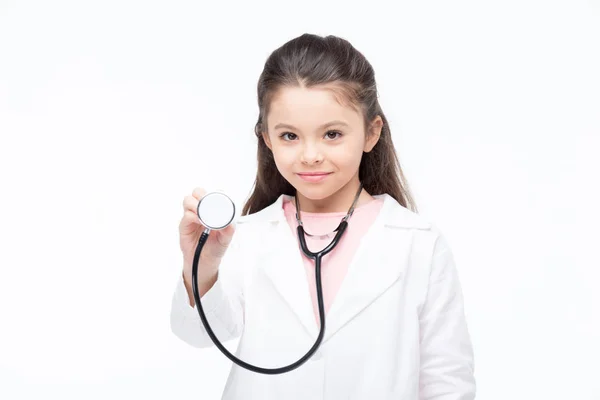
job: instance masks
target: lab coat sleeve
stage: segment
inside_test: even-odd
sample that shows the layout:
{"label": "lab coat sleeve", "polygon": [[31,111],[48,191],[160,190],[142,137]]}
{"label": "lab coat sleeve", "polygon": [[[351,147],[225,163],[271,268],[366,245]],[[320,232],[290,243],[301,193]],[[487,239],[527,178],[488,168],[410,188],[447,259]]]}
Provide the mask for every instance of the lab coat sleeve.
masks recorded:
{"label": "lab coat sleeve", "polygon": [[[221,343],[239,337],[243,326],[243,266],[241,262],[239,243],[236,232],[228,249],[221,262],[216,282],[201,298],[201,305],[212,330]],[[177,337],[192,346],[200,348],[215,346],[203,325],[196,305],[190,307],[187,291],[184,283],[182,274],[179,273],[172,300],[170,319],[171,330]]]}
{"label": "lab coat sleeve", "polygon": [[420,311],[420,353],[421,357],[420,376],[420,400],[471,400],[475,398],[476,386],[474,375],[474,355],[465,317],[462,291],[452,252],[449,248],[444,237],[440,235],[437,239],[432,259],[427,293],[425,301]]}

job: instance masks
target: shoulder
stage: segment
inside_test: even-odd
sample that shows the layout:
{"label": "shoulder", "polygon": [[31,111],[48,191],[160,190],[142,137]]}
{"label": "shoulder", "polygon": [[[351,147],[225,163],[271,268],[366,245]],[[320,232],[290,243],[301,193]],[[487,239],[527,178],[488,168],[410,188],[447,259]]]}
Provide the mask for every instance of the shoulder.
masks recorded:
{"label": "shoulder", "polygon": [[436,231],[436,226],[429,218],[422,215],[405,207],[388,194],[374,196],[384,200],[383,206],[381,211],[384,222],[387,226],[400,229],[413,229],[427,232],[428,231]]}
{"label": "shoulder", "polygon": [[266,223],[270,221],[278,220],[279,215],[283,211],[278,212],[276,207],[277,201],[271,205],[261,210],[254,213],[241,216],[237,217],[236,224],[248,226],[254,226]]}
{"label": "shoulder", "polygon": [[428,217],[406,208],[389,195],[385,195],[387,203],[382,210],[385,214],[383,216],[385,225],[394,229],[411,230],[413,234],[414,245],[420,247],[428,253],[450,250],[444,234],[436,223]]}
{"label": "shoulder", "polygon": [[282,195],[270,205],[261,210],[251,214],[241,215],[235,219],[236,231],[244,232],[248,232],[253,235],[256,235],[260,230],[268,228],[272,222],[285,221],[285,217],[283,209],[283,201],[286,195]]}

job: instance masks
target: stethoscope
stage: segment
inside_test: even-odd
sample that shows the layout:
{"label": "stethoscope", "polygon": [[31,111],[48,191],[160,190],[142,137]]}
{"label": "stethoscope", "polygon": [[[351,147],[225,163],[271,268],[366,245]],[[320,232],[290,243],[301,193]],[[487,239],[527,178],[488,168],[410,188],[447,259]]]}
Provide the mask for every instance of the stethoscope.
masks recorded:
{"label": "stethoscope", "polygon": [[[316,341],[309,351],[297,361],[287,366],[278,368],[265,368],[254,366],[239,359],[229,352],[219,341],[210,327],[201,304],[198,288],[197,276],[198,264],[201,251],[211,231],[223,229],[231,223],[235,214],[235,206],[232,200],[225,194],[219,191],[211,192],[205,195],[199,202],[197,209],[197,215],[201,222],[206,228],[201,235],[194,256],[192,274],[192,284],[195,302],[202,322],[209,336],[219,350],[232,361],[238,365],[251,371],[264,374],[280,374],[294,370],[306,362],[317,350],[321,344],[325,331],[325,317],[321,278],[321,258],[332,251],[340,240],[348,225],[348,220],[353,213],[356,204],[363,187],[361,183],[349,211],[342,219],[339,225],[332,233],[325,235],[312,235],[305,232],[300,216],[300,211],[297,194],[295,198],[296,210],[296,219],[298,223],[297,231],[301,248],[305,255],[315,261],[317,294],[320,322],[320,330]],[[331,237],[335,231],[336,233],[329,245],[317,253],[309,251],[306,243],[305,235],[322,238]]]}

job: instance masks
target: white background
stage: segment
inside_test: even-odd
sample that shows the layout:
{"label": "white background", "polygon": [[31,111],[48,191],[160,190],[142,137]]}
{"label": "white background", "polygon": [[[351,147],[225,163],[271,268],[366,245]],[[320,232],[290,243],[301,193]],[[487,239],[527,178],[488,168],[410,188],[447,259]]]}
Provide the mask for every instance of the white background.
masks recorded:
{"label": "white background", "polygon": [[464,290],[469,327],[474,344],[478,400],[600,399],[600,297],[598,153],[600,145],[600,6],[597,1],[566,1],[281,2],[232,2],[107,0],[103,1],[0,1],[0,399],[125,399],[220,398],[231,363],[215,348],[198,350],[175,338],[169,327],[171,297],[182,268],[177,233],[183,198],[197,186],[228,191],[240,209],[252,188],[255,172],[256,82],[269,52],[304,32],[342,36],[363,52],[375,68],[382,107],[389,119],[399,156],[420,210],[446,234],[454,252]]}

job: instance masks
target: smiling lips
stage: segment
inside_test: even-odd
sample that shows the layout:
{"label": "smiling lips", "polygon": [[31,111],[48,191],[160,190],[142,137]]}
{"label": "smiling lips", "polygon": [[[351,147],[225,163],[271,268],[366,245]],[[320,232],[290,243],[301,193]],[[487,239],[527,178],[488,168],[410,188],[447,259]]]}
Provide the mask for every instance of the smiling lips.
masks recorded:
{"label": "smiling lips", "polygon": [[332,173],[322,172],[311,172],[309,173],[298,173],[297,175],[302,179],[308,182],[319,182],[323,180],[329,175]]}

